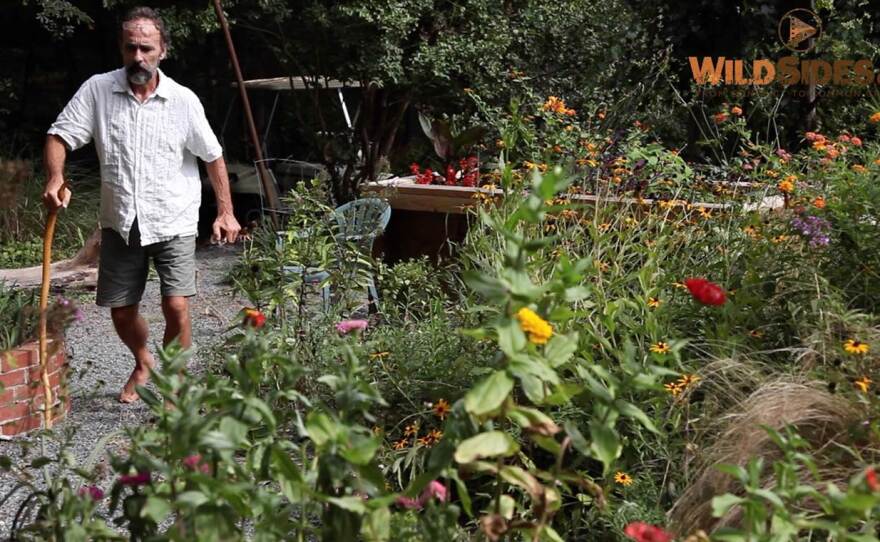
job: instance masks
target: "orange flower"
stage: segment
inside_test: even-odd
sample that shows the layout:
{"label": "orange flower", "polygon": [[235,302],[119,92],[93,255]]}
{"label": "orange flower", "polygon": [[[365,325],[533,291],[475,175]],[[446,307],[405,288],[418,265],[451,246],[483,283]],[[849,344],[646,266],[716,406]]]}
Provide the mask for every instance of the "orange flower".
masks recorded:
{"label": "orange flower", "polygon": [[433,408],[433,411],[436,416],[442,420],[446,418],[451,410],[450,404],[444,399],[439,399]]}
{"label": "orange flower", "polygon": [[826,206],[826,201],[824,197],[822,196],[818,196],[812,202],[813,206],[817,208],[818,209],[824,209]]}
{"label": "orange flower", "polygon": [[869,118],[870,122],[875,123],[880,123],[880,111],[873,113]]}
{"label": "orange flower", "polygon": [[786,193],[790,193],[794,190],[795,184],[787,178],[778,183],[777,187],[780,192]]}
{"label": "orange flower", "polygon": [[243,323],[243,327],[251,327],[255,329],[261,329],[265,324],[266,320],[266,316],[256,309],[252,308],[245,308],[243,311],[244,316]]}
{"label": "orange flower", "polygon": [[714,122],[718,124],[725,122],[728,118],[728,113],[724,112],[720,112],[716,114],[715,114],[713,118]]}
{"label": "orange flower", "polygon": [[864,173],[868,170],[863,165],[859,164],[853,164],[855,165],[851,166],[852,171],[856,172],[857,173]]}
{"label": "orange flower", "polygon": [[392,448],[395,450],[399,450],[405,448],[409,443],[408,439],[407,438],[403,438],[393,443]]}
{"label": "orange flower", "polygon": [[735,116],[739,116],[743,114],[743,110],[738,106],[733,106],[735,107],[732,107],[730,112]]}

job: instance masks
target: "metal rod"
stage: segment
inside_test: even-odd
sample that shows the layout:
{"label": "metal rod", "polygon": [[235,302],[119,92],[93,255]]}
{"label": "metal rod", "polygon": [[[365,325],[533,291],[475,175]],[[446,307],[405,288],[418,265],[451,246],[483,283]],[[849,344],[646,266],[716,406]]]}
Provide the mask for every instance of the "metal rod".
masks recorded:
{"label": "metal rod", "polygon": [[213,0],[214,8],[224,34],[243,104],[251,140],[255,150],[257,169],[263,188],[272,210],[270,216],[274,227],[278,228],[278,217],[276,211],[281,210],[279,197],[276,187],[265,169],[265,164],[259,137],[255,125],[250,104],[226,17],[223,12],[220,0]]}

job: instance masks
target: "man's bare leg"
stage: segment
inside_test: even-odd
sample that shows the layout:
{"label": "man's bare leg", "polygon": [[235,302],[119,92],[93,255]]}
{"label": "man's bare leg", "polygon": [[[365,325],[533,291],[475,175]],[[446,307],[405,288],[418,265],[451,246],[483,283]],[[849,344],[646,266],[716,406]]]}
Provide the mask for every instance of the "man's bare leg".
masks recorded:
{"label": "man's bare leg", "polygon": [[192,334],[188,298],[183,296],[162,296],[162,308],[166,325],[163,340],[163,345],[167,347],[176,337],[181,347],[185,350],[189,349],[192,344]]}
{"label": "man's bare leg", "polygon": [[135,390],[136,386],[145,384],[149,379],[149,372],[155,363],[147,346],[148,326],[138,312],[139,304],[127,306],[111,308],[111,315],[117,334],[133,354],[135,361],[135,368],[119,396],[119,401],[125,403],[131,403],[138,400],[138,396]]}

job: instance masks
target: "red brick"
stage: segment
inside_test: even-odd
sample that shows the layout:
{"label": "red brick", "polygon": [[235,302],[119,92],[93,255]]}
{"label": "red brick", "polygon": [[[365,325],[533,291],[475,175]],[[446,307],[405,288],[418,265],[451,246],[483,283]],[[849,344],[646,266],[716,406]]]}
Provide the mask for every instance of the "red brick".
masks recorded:
{"label": "red brick", "polygon": [[0,363],[0,370],[7,372],[20,368],[27,367],[30,362],[30,351],[25,349],[14,349],[2,353],[2,363]]}
{"label": "red brick", "polygon": [[20,402],[12,405],[0,408],[0,423],[18,419],[29,414],[29,402]]}
{"label": "red brick", "polygon": [[27,383],[27,377],[29,369],[25,368],[0,374],[0,383],[5,387],[11,387]]}
{"label": "red brick", "polygon": [[29,400],[34,397],[37,392],[37,387],[35,383],[31,383],[33,384],[28,384],[16,386],[10,389],[15,390],[15,401]]}
{"label": "red brick", "polygon": [[2,425],[0,428],[1,433],[7,436],[19,434],[39,428],[42,424],[42,417],[39,415],[32,415]]}
{"label": "red brick", "polygon": [[19,388],[23,388],[26,386],[17,386],[13,387],[5,388],[3,392],[0,395],[0,407],[6,406],[14,401]]}

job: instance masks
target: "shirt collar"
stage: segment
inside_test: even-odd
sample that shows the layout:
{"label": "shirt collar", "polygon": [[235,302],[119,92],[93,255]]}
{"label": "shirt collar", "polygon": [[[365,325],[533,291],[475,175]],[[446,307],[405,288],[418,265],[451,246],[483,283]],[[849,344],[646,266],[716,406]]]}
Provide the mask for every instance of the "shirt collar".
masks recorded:
{"label": "shirt collar", "polygon": [[[124,67],[118,69],[114,75],[112,91],[114,92],[129,93],[133,95],[126,76],[126,71]],[[159,97],[168,100],[170,96],[171,87],[167,76],[162,72],[161,68],[157,68],[159,76],[159,81],[157,86],[151,96]]]}

